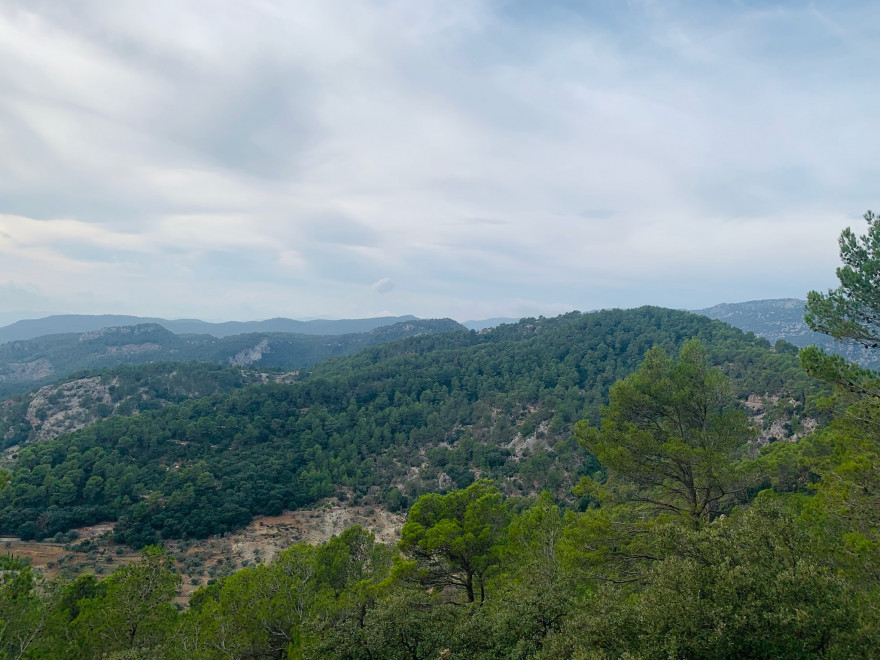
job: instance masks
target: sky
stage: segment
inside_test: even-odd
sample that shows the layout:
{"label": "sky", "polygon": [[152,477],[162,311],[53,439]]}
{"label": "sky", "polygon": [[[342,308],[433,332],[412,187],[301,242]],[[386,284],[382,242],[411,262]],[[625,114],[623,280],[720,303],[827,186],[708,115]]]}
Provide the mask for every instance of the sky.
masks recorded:
{"label": "sky", "polygon": [[364,1],[100,0],[0,0],[0,322],[53,313],[113,313],[220,321],[271,318],[350,318],[394,314],[471,319],[526,316],[648,304],[695,310],[718,303],[804,295],[836,285],[837,236],[847,225],[862,233],[864,211],[880,207],[880,3],[608,0],[410,0]]}

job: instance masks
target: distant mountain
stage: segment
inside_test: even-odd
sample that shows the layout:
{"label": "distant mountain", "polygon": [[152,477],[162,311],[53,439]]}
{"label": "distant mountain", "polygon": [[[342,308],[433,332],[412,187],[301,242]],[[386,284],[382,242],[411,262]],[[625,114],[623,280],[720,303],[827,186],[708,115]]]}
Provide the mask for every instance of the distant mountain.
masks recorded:
{"label": "distant mountain", "polygon": [[503,324],[510,324],[517,323],[522,319],[519,317],[515,318],[509,317],[500,317],[496,318],[493,318],[481,320],[471,320],[463,322],[462,325],[471,330],[479,331],[496,327]]}
{"label": "distant mountain", "polygon": [[219,338],[254,332],[278,332],[314,335],[337,335],[368,332],[377,328],[417,319],[413,315],[380,317],[360,319],[326,320],[322,319],[303,321],[284,318],[276,318],[260,321],[212,323],[195,319],[184,319],[170,320],[159,318],[122,315],[53,315],[45,318],[22,320],[0,328],[0,343],[31,339],[48,335],[76,332],[88,332],[110,327],[130,326],[144,324],[156,324],[176,334],[207,334]]}
{"label": "distant mountain", "polygon": [[126,364],[139,364],[166,361],[183,362],[194,361],[224,364],[229,366],[292,369],[312,366],[329,357],[348,355],[367,347],[416,335],[465,329],[452,319],[430,320],[415,319],[376,328],[367,332],[338,335],[314,335],[274,332],[246,333],[219,338],[206,334],[176,334],[161,325],[152,323],[99,329],[83,333],[64,333],[0,344],[0,396],[28,390],[53,382],[77,371],[101,369]]}
{"label": "distant mountain", "polygon": [[750,331],[773,342],[781,339],[800,347],[815,345],[828,351],[842,355],[848,359],[861,365],[872,368],[880,368],[880,355],[873,351],[849,344],[839,343],[828,336],[811,331],[803,319],[806,300],[786,298],[751,301],[740,303],[724,303],[702,310],[694,310],[695,313],[726,322],[733,326],[745,331]]}

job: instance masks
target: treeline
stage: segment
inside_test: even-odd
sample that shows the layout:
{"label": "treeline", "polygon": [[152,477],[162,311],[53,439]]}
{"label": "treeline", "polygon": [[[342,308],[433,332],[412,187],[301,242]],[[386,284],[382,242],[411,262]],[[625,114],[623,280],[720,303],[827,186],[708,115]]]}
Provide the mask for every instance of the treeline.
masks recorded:
{"label": "treeline", "polygon": [[239,528],[254,516],[298,508],[331,495],[369,499],[392,508],[405,507],[423,493],[470,485],[477,474],[497,479],[510,494],[527,494],[545,488],[566,499],[579,478],[600,469],[595,458],[579,449],[570,432],[578,419],[596,420],[612,383],[633,371],[653,345],[673,352],[690,336],[704,340],[708,358],[731,378],[737,394],[772,392],[790,397],[799,411],[809,413],[816,384],[805,375],[792,351],[771,350],[767,342],[703,317],[654,307],[526,320],[485,333],[459,332],[420,336],[366,350],[355,356],[322,363],[303,383],[262,385],[173,405],[130,418],[111,418],[71,434],[23,448],[6,476],[7,486],[0,490],[0,533],[27,539],[53,537],[75,527],[115,519],[117,540],[140,547],[164,538],[203,537]]}
{"label": "treeline", "polygon": [[[605,470],[582,478],[576,490],[589,504],[582,512],[560,505],[548,491],[537,497],[506,496],[490,481],[480,480],[460,490],[422,496],[413,504],[396,548],[377,544],[370,533],[356,527],[318,547],[295,545],[269,564],[244,569],[196,592],[185,609],[172,604],[179,582],[170,556],[158,547],[146,548],[141,562],[122,567],[101,582],[86,574],[69,583],[44,582],[26,568],[5,573],[0,594],[0,642],[11,658],[349,659],[595,659],[874,658],[880,654],[878,552],[880,509],[876,505],[880,397],[840,393],[837,405],[847,407],[827,428],[797,443],[772,443],[756,455],[748,450],[754,435],[722,371],[708,367],[705,347],[689,341],[674,359],[660,349],[650,351],[639,369],[613,387],[598,422],[581,422],[575,432],[582,450],[597,454]],[[867,372],[849,371],[864,386],[877,383]]]}

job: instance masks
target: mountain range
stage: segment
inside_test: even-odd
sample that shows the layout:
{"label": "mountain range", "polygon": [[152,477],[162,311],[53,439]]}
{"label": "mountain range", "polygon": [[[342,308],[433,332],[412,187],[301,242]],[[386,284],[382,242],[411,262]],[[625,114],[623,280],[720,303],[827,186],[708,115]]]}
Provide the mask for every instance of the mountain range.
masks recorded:
{"label": "mountain range", "polygon": [[[293,369],[313,366],[327,357],[351,354],[364,348],[418,334],[467,329],[485,332],[494,327],[518,323],[516,318],[499,318],[467,321],[464,325],[448,319],[437,321],[418,319],[411,315],[357,319],[301,321],[283,318],[259,321],[212,323],[194,319],[171,320],[133,316],[109,315],[58,315],[37,319],[21,320],[0,329],[0,396],[36,388],[82,370],[102,369],[118,365],[151,363],[164,361],[185,362],[190,360],[243,367]],[[724,322],[773,342],[783,340],[799,347],[814,344],[868,368],[880,368],[880,360],[870,351],[811,331],[803,321],[804,300],[786,298],[721,304],[693,312]]]}
{"label": "mountain range", "polygon": [[[107,328],[148,324],[158,325],[176,334],[204,334],[219,338],[250,333],[290,333],[327,336],[369,332],[381,327],[420,319],[412,315],[374,317],[358,319],[328,319],[298,320],[286,318],[278,318],[256,321],[209,322],[197,319],[170,319],[125,315],[92,315],[64,314],[31,319],[18,320],[10,324],[0,327],[0,344],[11,341],[32,339],[47,335],[67,333],[83,333]],[[505,317],[465,321],[462,325],[467,328],[479,331],[505,323],[516,323],[520,318]]]}
{"label": "mountain range", "polygon": [[171,320],[159,318],[124,315],[82,315],[68,314],[21,320],[0,328],[0,343],[37,338],[45,335],[77,332],[81,333],[99,330],[103,328],[151,324],[159,325],[176,334],[205,334],[219,338],[248,333],[292,333],[312,335],[338,335],[368,332],[377,328],[417,319],[411,315],[376,317],[372,318],[331,320],[321,319],[303,321],[285,318],[276,318],[259,321],[233,321],[216,323],[193,319],[181,319]]}
{"label": "mountain range", "polygon": [[837,353],[862,366],[875,369],[880,368],[880,361],[873,351],[851,344],[839,342],[828,336],[811,331],[804,321],[804,312],[806,301],[801,299],[784,298],[752,301],[737,303],[723,303],[709,308],[693,311],[711,318],[723,321],[742,330],[765,338],[772,343],[781,339],[799,347],[815,345],[829,352]]}
{"label": "mountain range", "polygon": [[220,338],[206,334],[177,334],[158,324],[152,323],[103,328],[80,333],[76,332],[49,335],[0,344],[0,396],[26,391],[59,379],[78,371],[99,369],[126,364],[139,364],[166,361],[182,362],[197,361],[244,367],[294,369],[311,366],[330,357],[350,354],[367,347],[420,334],[466,329],[451,319],[429,320],[412,319],[375,328],[365,332],[329,335],[312,335],[277,332],[253,332]]}

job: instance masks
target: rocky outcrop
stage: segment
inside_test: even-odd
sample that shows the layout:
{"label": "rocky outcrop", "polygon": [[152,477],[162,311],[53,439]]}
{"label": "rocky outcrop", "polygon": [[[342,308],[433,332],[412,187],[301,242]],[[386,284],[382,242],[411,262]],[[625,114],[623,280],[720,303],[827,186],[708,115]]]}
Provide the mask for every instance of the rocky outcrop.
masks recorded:
{"label": "rocky outcrop", "polygon": [[763,446],[772,442],[783,440],[794,442],[812,433],[818,427],[818,420],[798,414],[798,402],[789,398],[782,398],[777,395],[758,396],[752,393],[743,403],[747,411],[752,424],[759,432],[757,444]]}
{"label": "rocky outcrop", "polygon": [[261,360],[264,354],[270,352],[268,339],[264,339],[255,346],[241,351],[228,359],[231,366],[236,366],[240,367],[249,365]]}

